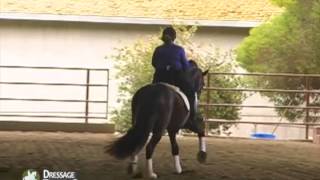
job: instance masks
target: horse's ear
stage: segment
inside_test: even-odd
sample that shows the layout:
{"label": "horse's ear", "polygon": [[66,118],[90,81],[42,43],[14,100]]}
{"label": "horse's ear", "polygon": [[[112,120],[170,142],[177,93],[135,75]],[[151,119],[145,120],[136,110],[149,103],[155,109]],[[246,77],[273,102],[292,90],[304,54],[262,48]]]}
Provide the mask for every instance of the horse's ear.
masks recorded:
{"label": "horse's ear", "polygon": [[207,70],[201,74],[204,76],[206,76],[208,74],[209,70]]}

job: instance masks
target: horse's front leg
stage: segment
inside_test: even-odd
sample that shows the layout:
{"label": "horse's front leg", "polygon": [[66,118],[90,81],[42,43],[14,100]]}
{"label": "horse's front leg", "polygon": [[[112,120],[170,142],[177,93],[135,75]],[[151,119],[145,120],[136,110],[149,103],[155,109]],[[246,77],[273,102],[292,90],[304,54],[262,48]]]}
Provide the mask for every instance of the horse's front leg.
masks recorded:
{"label": "horse's front leg", "polygon": [[176,139],[176,132],[169,132],[169,134],[172,150],[172,154],[174,158],[174,164],[176,172],[177,173],[179,174],[183,172],[182,171],[180,160],[179,153],[179,149]]}
{"label": "horse's front leg", "polygon": [[198,161],[201,163],[205,163],[206,161],[207,156],[206,149],[205,134],[203,133],[198,133],[199,145],[199,151],[197,157]]}

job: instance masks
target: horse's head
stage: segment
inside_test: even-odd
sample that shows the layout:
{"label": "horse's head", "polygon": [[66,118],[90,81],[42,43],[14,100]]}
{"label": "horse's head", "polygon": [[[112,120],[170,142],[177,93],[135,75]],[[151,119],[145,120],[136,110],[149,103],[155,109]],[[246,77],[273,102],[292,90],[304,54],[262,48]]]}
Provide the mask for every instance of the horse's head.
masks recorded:
{"label": "horse's head", "polygon": [[203,88],[205,84],[204,81],[204,77],[207,75],[208,71],[209,70],[204,71],[204,72],[200,69],[195,61],[191,60],[190,59],[189,63],[191,67],[188,73],[189,78],[189,82],[192,86],[192,90],[197,93],[199,99],[199,97]]}

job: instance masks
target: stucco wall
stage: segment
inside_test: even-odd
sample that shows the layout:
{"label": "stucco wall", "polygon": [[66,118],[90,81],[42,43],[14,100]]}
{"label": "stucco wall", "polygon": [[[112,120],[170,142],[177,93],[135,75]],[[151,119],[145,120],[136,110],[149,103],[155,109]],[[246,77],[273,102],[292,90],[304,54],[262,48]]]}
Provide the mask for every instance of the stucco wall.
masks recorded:
{"label": "stucco wall", "polygon": [[[100,68],[111,68],[110,86],[111,90],[109,96],[110,100],[109,107],[110,110],[116,106],[117,88],[117,81],[114,77],[114,71],[111,63],[104,57],[114,53],[114,48],[120,47],[131,43],[138,39],[159,33],[160,27],[151,25],[127,25],[84,23],[52,22],[28,21],[0,21],[0,65],[42,66],[77,67]],[[28,98],[42,98],[61,99],[66,97],[69,99],[84,99],[84,89],[34,86],[23,86],[4,85],[0,85],[0,96],[5,97]],[[28,81],[85,83],[85,72],[78,72],[66,73],[62,71],[41,71],[17,70],[17,71],[1,69],[0,74],[1,81]],[[205,46],[212,43],[223,49],[235,48],[248,33],[248,29],[214,28],[199,28],[193,40]],[[49,103],[33,102],[33,103],[10,101],[2,101],[0,104],[1,111],[48,111],[55,109],[58,111],[84,111],[84,105],[75,103],[71,104]],[[105,89],[99,88],[92,88],[90,93],[91,99],[98,100],[105,100]],[[93,73],[92,80],[96,83],[106,83],[105,74]],[[106,108],[102,105],[90,104],[90,110],[95,111],[104,112]]]}

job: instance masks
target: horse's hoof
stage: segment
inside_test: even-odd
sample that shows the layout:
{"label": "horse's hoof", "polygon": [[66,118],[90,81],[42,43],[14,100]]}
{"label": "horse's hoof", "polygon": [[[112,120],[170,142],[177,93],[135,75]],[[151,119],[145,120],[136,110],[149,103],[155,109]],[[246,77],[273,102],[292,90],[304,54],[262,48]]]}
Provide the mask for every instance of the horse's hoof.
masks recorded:
{"label": "horse's hoof", "polygon": [[131,177],[135,179],[140,178],[144,177],[142,176],[144,175],[140,172],[136,172],[138,173],[132,175]]}
{"label": "horse's hoof", "polygon": [[181,174],[182,173],[182,169],[180,163],[179,164],[175,164],[176,175],[177,174]]}
{"label": "horse's hoof", "polygon": [[203,151],[199,151],[197,155],[197,159],[199,163],[205,163],[207,158],[207,153]]}
{"label": "horse's hoof", "polygon": [[182,174],[182,170],[178,170],[180,171],[176,171],[176,174]]}
{"label": "horse's hoof", "polygon": [[133,168],[131,164],[129,164],[127,168],[127,174],[132,175],[133,173]]}
{"label": "horse's hoof", "polygon": [[127,173],[130,175],[136,176],[134,175],[138,174],[138,168],[137,164],[132,164],[130,163],[127,168]]}
{"label": "horse's hoof", "polygon": [[151,179],[157,179],[158,178],[157,174],[153,173],[149,174],[148,173],[148,178]]}

